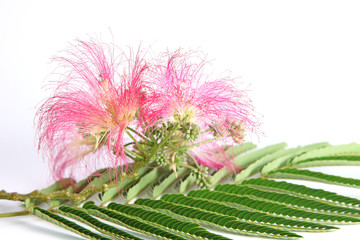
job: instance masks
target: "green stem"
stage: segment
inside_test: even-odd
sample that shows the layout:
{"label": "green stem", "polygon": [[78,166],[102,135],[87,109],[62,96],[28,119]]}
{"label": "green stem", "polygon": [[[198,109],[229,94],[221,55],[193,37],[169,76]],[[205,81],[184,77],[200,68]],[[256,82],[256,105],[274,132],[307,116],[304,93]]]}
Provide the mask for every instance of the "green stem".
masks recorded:
{"label": "green stem", "polygon": [[29,215],[30,213],[30,211],[26,210],[22,210],[24,211],[14,212],[8,213],[4,213],[0,214],[0,218],[14,217],[18,216],[22,216]]}
{"label": "green stem", "polygon": [[124,148],[125,152],[126,152],[133,155],[139,159],[143,160],[144,158],[144,157],[135,152],[128,149]]}
{"label": "green stem", "polygon": [[168,143],[177,143],[185,140],[181,139],[171,139],[173,140],[169,140]]}
{"label": "green stem", "polygon": [[152,142],[140,133],[130,127],[128,127],[126,128],[140,137],[145,141],[148,142]]}
{"label": "green stem", "polygon": [[[26,199],[32,200],[39,204],[45,202],[49,202],[53,200],[67,200],[71,201],[75,203],[81,203],[94,194],[98,192],[102,192],[110,188],[118,186],[120,181],[122,181],[125,179],[133,179],[137,176],[131,174],[126,176],[120,177],[115,181],[108,184],[103,184],[99,186],[96,186],[92,184],[88,185],[88,187],[79,193],[75,193],[68,190],[63,190],[57,191],[50,193],[42,193],[39,191],[34,191],[30,193],[26,194],[21,194],[14,192],[9,193],[4,191],[5,190],[0,191],[0,199],[18,201],[25,202]],[[7,214],[3,217],[8,216]]]}
{"label": "green stem", "polygon": [[126,147],[137,143],[134,142],[128,142],[130,143],[124,144],[124,147]]}
{"label": "green stem", "polygon": [[176,150],[176,152],[181,152],[188,156],[191,160],[193,160],[194,163],[199,170],[200,168],[200,167],[197,162],[186,150],[186,149],[184,150],[183,148],[179,148],[171,144],[168,144],[167,146],[172,148]]}
{"label": "green stem", "polygon": [[184,152],[184,154],[188,156],[194,163],[199,170],[200,168],[200,167],[196,160],[192,157],[194,156],[191,156],[188,152]]}
{"label": "green stem", "polygon": [[125,147],[132,145],[137,144],[148,145],[146,143],[142,142],[130,142],[126,144],[124,144],[124,148]]}
{"label": "green stem", "polygon": [[[184,146],[180,147],[177,147],[174,145],[170,143],[173,143],[172,140],[168,141],[168,142],[167,146],[173,148],[171,149],[175,149],[177,151],[185,152],[190,149],[197,146],[201,146],[200,145],[215,141],[220,139],[223,137],[219,137],[217,138],[211,139],[198,143],[191,145]],[[177,140],[173,142],[175,142],[175,143],[183,140]],[[169,151],[169,153],[174,153],[170,151]]]}
{"label": "green stem", "polygon": [[216,138],[211,139],[201,142],[191,145],[185,147],[190,148],[202,145],[203,144],[209,143],[220,139],[224,137],[218,137]]}
{"label": "green stem", "polygon": [[177,166],[182,167],[188,168],[188,169],[192,170],[196,170],[196,168],[188,164],[178,163],[177,162]]}
{"label": "green stem", "polygon": [[125,151],[125,155],[135,161],[138,160],[137,158],[131,155],[126,152]]}

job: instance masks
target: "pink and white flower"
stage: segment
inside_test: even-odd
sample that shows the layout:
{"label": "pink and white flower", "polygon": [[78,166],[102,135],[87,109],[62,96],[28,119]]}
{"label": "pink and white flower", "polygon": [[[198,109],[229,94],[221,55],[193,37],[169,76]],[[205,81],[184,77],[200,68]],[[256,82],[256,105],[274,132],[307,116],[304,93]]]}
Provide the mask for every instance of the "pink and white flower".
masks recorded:
{"label": "pink and white flower", "polygon": [[[207,64],[205,58],[195,52],[182,53],[178,50],[173,53],[165,53],[152,67],[148,79],[151,81],[148,94],[146,99],[147,119],[151,119],[147,126],[155,126],[165,122],[178,122],[194,124],[200,127],[201,131],[208,132],[201,138],[209,140],[209,132],[213,132],[224,140],[229,139],[236,143],[242,143],[246,132],[254,132],[257,128],[254,111],[251,102],[244,91],[237,88],[234,79],[226,77],[212,79],[204,73],[204,66]],[[195,155],[198,162],[206,166],[217,168],[228,164],[229,160],[223,157],[224,161],[216,160],[216,158],[202,148],[203,153],[199,154],[199,150]]]}
{"label": "pink and white flower", "polygon": [[[52,96],[43,103],[37,113],[38,121],[39,148],[51,162],[53,174],[57,180],[67,176],[76,177],[102,167],[117,167],[128,163],[124,153],[123,137],[126,127],[134,121],[136,114],[144,103],[145,99],[143,92],[143,76],[148,67],[144,60],[140,59],[140,53],[125,59],[114,58],[114,47],[92,40],[88,42],[79,41],[68,49],[65,57],[56,57],[55,59],[66,72],[56,84],[58,85]],[[120,75],[117,71],[120,63],[126,63]]]}

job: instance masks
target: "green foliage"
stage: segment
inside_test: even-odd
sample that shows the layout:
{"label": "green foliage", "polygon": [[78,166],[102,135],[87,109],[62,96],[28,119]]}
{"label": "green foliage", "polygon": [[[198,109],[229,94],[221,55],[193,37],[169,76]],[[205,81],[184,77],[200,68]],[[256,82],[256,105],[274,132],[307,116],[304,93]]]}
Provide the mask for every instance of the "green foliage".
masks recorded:
{"label": "green foliage", "polygon": [[182,177],[184,175],[189,172],[189,169],[185,168],[181,168],[177,169],[177,176],[176,178],[175,174],[176,173],[172,172],[162,181],[157,185],[154,187],[153,192],[153,198],[157,198],[158,197],[172,185],[177,181],[177,177]]}
{"label": "green foliage", "polygon": [[261,168],[261,172],[264,176],[265,175],[269,172],[291,164],[291,163],[295,157],[300,156],[304,153],[308,152],[312,152],[314,150],[323,148],[329,146],[329,144],[325,142],[321,143],[318,143],[312,144],[302,147],[300,146],[296,148],[280,151],[276,154],[276,153],[269,157],[272,157],[271,161],[266,162],[267,164]]}
{"label": "green foliage", "polygon": [[154,168],[148,173],[142,177],[138,183],[130,188],[127,193],[127,200],[129,201],[133,199],[135,197],[148,186],[161,176],[165,171],[167,169],[163,168]]}
{"label": "green foliage", "polygon": [[[280,144],[275,144],[256,151],[250,153],[245,155],[246,156],[239,155],[235,156],[233,161],[235,165],[241,168],[244,168],[253,162],[267,155],[280,150],[286,147],[286,143],[278,143]],[[211,179],[211,184],[210,186],[211,188],[215,186],[223,179],[230,174],[229,169],[225,167],[215,173]]]}
{"label": "green foliage", "polygon": [[90,215],[85,211],[70,207],[66,206],[61,206],[59,209],[60,213],[73,218],[82,222],[92,227],[98,231],[102,232],[109,235],[118,238],[116,239],[137,240],[141,240],[141,238],[136,237],[128,233],[113,226],[104,223],[95,218]]}
{"label": "green foliage", "polygon": [[286,206],[279,204],[261,200],[256,200],[252,198],[247,197],[243,197],[233,194],[222,192],[206,190],[197,190],[189,192],[189,196],[196,198],[201,198],[228,204],[234,206],[234,205],[241,208],[245,208],[266,213],[272,215],[301,220],[308,219],[312,220],[313,222],[328,223],[335,223],[340,224],[360,222],[359,218],[350,217],[339,215],[333,215],[320,213],[297,209]]}
{"label": "green foliage", "polygon": [[34,214],[39,217],[45,220],[64,228],[73,232],[88,239],[99,240],[110,240],[110,238],[105,237],[95,233],[69,220],[51,212],[47,210],[39,208],[40,207],[35,207],[34,210]]}
{"label": "green foliage", "polygon": [[336,205],[342,206],[346,206],[356,208],[360,208],[360,200],[358,199],[348,197],[344,196],[331,192],[320,189],[315,189],[311,188],[301,185],[290,183],[283,181],[276,181],[268,179],[260,178],[253,178],[255,179],[250,179],[243,182],[242,185],[249,185],[261,189],[267,189],[271,191],[285,192],[286,193],[303,197],[303,198],[316,199],[317,201],[321,201]]}
{"label": "green foliage", "polygon": [[186,237],[190,237],[193,239],[202,239],[225,240],[229,239],[219,235],[209,232],[195,223],[184,222],[169,216],[165,214],[136,207],[130,205],[126,205],[118,204],[113,202],[108,205],[108,208],[127,215],[130,216],[134,216],[148,223],[150,223],[169,231],[171,231],[175,234],[180,234]]}
{"label": "green foliage", "polygon": [[360,187],[360,181],[359,179],[347,178],[326,174],[320,172],[316,172],[308,170],[304,170],[293,168],[286,168],[284,169],[280,169],[273,171],[268,174],[268,177],[293,179],[308,180],[317,181],[332,184],[341,185],[349,187],[353,187],[358,188]]}
{"label": "green foliage", "polygon": [[179,194],[173,194],[171,195],[164,195],[161,199],[165,201],[201,209],[223,215],[236,217],[239,220],[257,224],[271,226],[279,228],[283,228],[292,230],[297,231],[326,231],[330,230],[337,229],[336,227],[313,223],[311,223],[289,219],[268,215],[264,213],[245,210],[206,200],[189,197]]}
{"label": "green foliage", "polygon": [[295,208],[304,209],[311,211],[323,213],[336,214],[346,215],[354,217],[360,217],[360,210],[343,207],[331,205],[327,203],[320,202],[316,200],[312,199],[304,199],[301,197],[289,195],[290,194],[272,192],[272,191],[258,189],[247,186],[241,186],[230,184],[224,185],[218,185],[214,190],[218,191],[234,194],[241,196],[247,196],[251,198],[258,199],[265,201],[273,202],[283,204],[283,205]]}
{"label": "green foliage", "polygon": [[101,208],[93,204],[88,204],[83,207],[91,214],[109,221],[123,226],[135,231],[140,232],[146,235],[152,236],[157,238],[164,239],[184,240],[184,238],[173,234],[160,228],[140,220],[135,217],[124,214],[110,210],[105,208]]}
{"label": "green foliage", "polygon": [[[320,189],[315,189],[285,181],[273,180],[268,178],[282,178],[324,182],[329,184],[360,188],[360,180],[331,175],[299,168],[316,166],[351,165],[360,166],[360,145],[354,143],[337,146],[332,146],[327,143],[319,143],[287,149],[285,143],[276,144],[249,153],[245,151],[254,148],[255,144],[245,143],[240,146],[225,147],[228,156],[233,158],[235,164],[243,170],[232,178],[236,184],[219,184],[225,179],[232,181],[229,177],[232,173],[226,168],[210,172],[210,186],[215,189],[193,190],[187,194],[165,194],[170,188],[171,193],[177,190],[184,193],[196,183],[196,178],[187,166],[177,167],[176,175],[170,167],[155,167],[153,163],[139,167],[136,175],[121,175],[121,171],[104,169],[79,182],[69,179],[62,180],[45,189],[27,194],[8,193],[0,190],[0,199],[23,201],[28,209],[12,216],[31,213],[88,239],[147,239],[151,237],[161,239],[178,239],[225,240],[229,238],[210,232],[206,229],[216,229],[237,234],[284,239],[300,238],[301,236],[293,232],[311,231],[316,232],[330,231],[338,229],[335,225],[360,223],[360,200]],[[120,204],[113,202],[104,207],[103,205],[117,196],[125,196],[127,203],[144,191],[151,194],[154,199],[162,195],[161,200],[137,199],[134,204]],[[100,192],[102,207],[91,202],[84,203],[83,208],[76,208],[89,197]],[[36,207],[39,203],[49,203],[51,211]],[[127,229],[137,232],[136,237],[129,233]],[[77,223],[77,221],[87,225],[86,229]],[[61,215],[74,219],[72,222]],[[256,174],[260,174],[259,178],[252,178]],[[59,206],[65,203],[73,206]],[[103,236],[91,230],[99,231]],[[111,226],[107,221],[116,224]]]}
{"label": "green foliage", "polygon": [[172,203],[161,200],[139,199],[134,204],[143,205],[155,209],[160,209],[169,212],[173,215],[181,219],[189,221],[198,222],[202,224],[222,230],[228,231],[234,233],[239,233],[247,235],[260,235],[268,237],[281,238],[297,238],[302,236],[286,231],[274,228],[267,226],[257,224],[239,220],[235,217],[215,213],[198,209],[194,207],[188,207],[177,204]]}

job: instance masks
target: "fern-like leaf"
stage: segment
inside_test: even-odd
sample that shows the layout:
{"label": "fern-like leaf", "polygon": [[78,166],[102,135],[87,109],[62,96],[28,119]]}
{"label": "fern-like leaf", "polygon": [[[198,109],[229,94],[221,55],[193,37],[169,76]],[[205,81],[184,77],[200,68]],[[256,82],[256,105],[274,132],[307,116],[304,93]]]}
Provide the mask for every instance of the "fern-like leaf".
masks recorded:
{"label": "fern-like leaf", "polygon": [[331,230],[338,229],[337,227],[324,225],[315,223],[310,223],[296,220],[288,219],[281,217],[272,216],[261,212],[257,212],[246,210],[244,210],[228,206],[227,205],[209,201],[204,199],[196,199],[191,197],[187,197],[181,194],[174,194],[170,195],[166,194],[160,199],[165,201],[192,207],[228,216],[236,217],[239,220],[257,224],[264,225],[296,231],[327,231]]}
{"label": "fern-like leaf", "polygon": [[175,176],[175,173],[171,172],[163,181],[154,187],[153,192],[153,198],[157,198],[158,197],[168,188],[173,184],[174,184],[176,180],[184,175],[189,172],[189,169],[187,168],[181,168],[177,169],[177,176]]}
{"label": "fern-like leaf", "polygon": [[113,226],[104,223],[95,218],[90,215],[85,211],[66,206],[61,206],[59,209],[60,213],[73,218],[86,224],[90,226],[98,231],[103,233],[114,237],[118,239],[131,240],[142,240],[142,239],[132,235],[128,233]]}
{"label": "fern-like leaf", "polygon": [[[128,188],[131,184],[135,183],[137,180],[135,179],[129,178],[131,179],[125,179],[121,180],[117,186],[111,188],[106,190],[103,195],[102,198],[102,204],[106,203],[113,199],[116,196],[120,194],[118,193],[122,191],[121,190]],[[143,167],[137,170],[137,179],[139,179],[147,173],[149,172],[149,171],[148,167]]]}
{"label": "fern-like leaf", "polygon": [[[247,166],[260,158],[272,153],[280,150],[286,147],[286,143],[278,143],[280,144],[275,144],[261,149],[247,154],[243,156],[241,155],[235,157],[233,161],[236,166],[243,168]],[[230,174],[228,168],[224,167],[215,173],[211,178],[211,188],[217,185],[219,182]]]}
{"label": "fern-like leaf", "polygon": [[256,200],[248,197],[241,197],[237,195],[228,193],[206,190],[193,190],[195,191],[190,191],[188,195],[195,198],[201,198],[208,199],[213,201],[226,203],[232,205],[234,205],[238,207],[251,209],[273,215],[300,220],[309,220],[322,223],[326,222],[330,224],[333,223],[340,224],[360,222],[359,218],[337,215],[332,215],[320,213],[306,211],[292,208],[279,204],[264,201],[260,200]]}
{"label": "fern-like leaf", "polygon": [[232,146],[226,148],[226,155],[231,159],[233,159],[246,151],[248,151],[257,147],[256,145],[250,142],[245,142],[245,143]]}
{"label": "fern-like leaf", "polygon": [[190,175],[187,175],[183,181],[182,181],[180,185],[179,192],[183,194],[184,193],[192,186],[196,183],[196,177],[192,174],[188,174]]}
{"label": "fern-like leaf", "polygon": [[198,222],[198,223],[234,233],[237,233],[249,235],[258,235],[275,238],[297,238],[302,237],[297,234],[263,225],[238,220],[236,217],[228,216],[198,209],[193,207],[189,207],[160,200],[139,199],[135,201],[135,204],[141,205],[155,209],[159,209],[166,212],[170,213],[179,218],[188,221]]}
{"label": "fern-like leaf", "polygon": [[320,189],[315,189],[311,188],[301,185],[290,183],[283,181],[276,181],[268,179],[260,178],[253,178],[243,182],[242,185],[247,185],[258,188],[272,191],[276,191],[294,195],[325,202],[331,204],[341,206],[346,206],[356,208],[360,208],[360,199],[352,198],[344,196],[331,192]]}
{"label": "fern-like leaf", "polygon": [[330,166],[339,165],[337,166],[346,165],[360,165],[360,145],[355,143],[342,145],[334,146],[329,146],[325,148],[307,152],[304,154],[293,159],[292,162],[292,167],[303,167],[326,166]]}
{"label": "fern-like leaf", "polygon": [[91,231],[71,221],[56,214],[50,212],[50,211],[38,207],[34,207],[34,214],[39,217],[49,222],[71,231],[85,238],[95,240],[111,240],[111,239],[98,234]]}
{"label": "fern-like leaf", "polygon": [[154,168],[140,179],[139,182],[130,188],[127,193],[127,200],[129,201],[133,199],[135,197],[148,186],[152,183],[163,174],[164,174],[166,169],[164,168]]}
{"label": "fern-like leaf", "polygon": [[291,195],[283,193],[271,192],[272,191],[262,190],[258,189],[247,186],[240,186],[232,184],[226,184],[224,185],[218,185],[214,190],[218,191],[234,194],[241,196],[246,196],[257,199],[283,204],[290,207],[294,208],[305,209],[311,211],[330,214],[336,214],[347,215],[353,217],[360,217],[360,210],[356,209],[337,206],[332,205],[318,201],[314,199],[305,199],[301,197]]}
{"label": "fern-like leaf", "polygon": [[228,238],[212,233],[208,232],[206,229],[202,228],[196,223],[184,222],[177,219],[173,218],[168,215],[161,213],[140,208],[129,205],[125,205],[119,204],[113,202],[108,205],[108,208],[116,211],[130,216],[134,216],[141,220],[159,227],[163,228],[164,230],[171,231],[175,234],[180,234],[186,237],[191,237],[191,239],[214,240],[229,240]]}
{"label": "fern-like leaf", "polygon": [[262,167],[261,172],[264,175],[268,174],[267,173],[280,168],[288,165],[292,162],[294,158],[300,155],[300,156],[304,153],[318,149],[321,149],[325,147],[329,146],[329,144],[325,142],[320,142],[322,143],[318,143],[307,145],[303,147],[299,147],[282,151],[277,154],[278,155],[272,154],[276,156],[270,161],[268,161],[266,165]]}
{"label": "fern-like leaf", "polygon": [[158,227],[149,224],[139,220],[135,217],[131,217],[127,215],[107,209],[99,207],[88,201],[83,207],[91,214],[117,224],[121,225],[125,227],[144,234],[161,239],[184,240],[186,238],[173,234]]}
{"label": "fern-like leaf", "polygon": [[346,178],[338,176],[326,174],[319,172],[312,171],[293,168],[283,168],[285,169],[280,169],[273,171],[268,174],[268,177],[275,178],[299,179],[302,180],[309,180],[339,185],[350,187],[360,188],[360,179]]}
{"label": "fern-like leaf", "polygon": [[290,159],[294,156],[296,156],[296,155],[299,150],[300,149],[288,149],[286,150],[280,150],[262,157],[251,164],[245,169],[240,172],[240,173],[236,175],[235,179],[235,183],[239,183],[253,175],[263,168],[263,166],[270,162],[272,162],[276,159],[280,158],[285,160]]}

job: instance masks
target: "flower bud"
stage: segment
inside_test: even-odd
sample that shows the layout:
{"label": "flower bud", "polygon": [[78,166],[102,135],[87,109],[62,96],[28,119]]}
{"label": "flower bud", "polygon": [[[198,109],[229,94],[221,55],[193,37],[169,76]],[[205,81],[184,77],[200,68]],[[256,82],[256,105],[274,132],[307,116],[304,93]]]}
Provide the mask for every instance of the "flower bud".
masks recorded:
{"label": "flower bud", "polygon": [[182,123],[180,127],[180,131],[181,131],[183,135],[183,139],[188,141],[193,142],[197,140],[199,136],[200,132],[200,127],[197,125],[193,123],[192,123],[184,122],[186,123]]}

